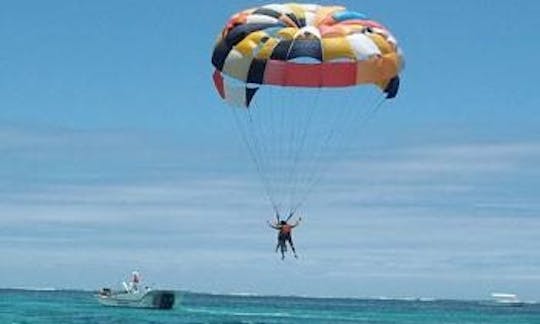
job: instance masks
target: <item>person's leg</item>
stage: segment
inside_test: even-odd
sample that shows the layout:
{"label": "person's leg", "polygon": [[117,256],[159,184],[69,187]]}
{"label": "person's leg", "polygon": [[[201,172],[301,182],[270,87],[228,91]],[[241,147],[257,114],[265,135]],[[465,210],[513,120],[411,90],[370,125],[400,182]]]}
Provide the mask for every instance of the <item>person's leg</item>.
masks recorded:
{"label": "person's leg", "polygon": [[292,250],[295,257],[297,257],[296,251],[293,243],[292,238],[290,235],[288,238],[289,245],[290,245]]}
{"label": "person's leg", "polygon": [[277,242],[275,250],[276,254],[281,247],[282,249],[282,244],[284,239],[283,235],[280,233],[278,233],[277,238]]}

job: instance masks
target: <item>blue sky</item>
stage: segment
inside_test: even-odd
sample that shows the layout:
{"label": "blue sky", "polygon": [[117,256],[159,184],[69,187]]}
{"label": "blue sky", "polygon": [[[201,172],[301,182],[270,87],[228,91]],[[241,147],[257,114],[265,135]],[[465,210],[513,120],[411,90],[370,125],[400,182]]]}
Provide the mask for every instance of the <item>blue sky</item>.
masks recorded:
{"label": "blue sky", "polygon": [[90,289],[116,283],[135,267],[153,284],[197,291],[326,296],[424,296],[458,298],[485,298],[492,291],[513,291],[527,299],[540,300],[540,240],[540,169],[539,98],[536,94],[539,3],[521,0],[519,7],[506,1],[341,1],[349,8],[361,11],[386,24],[399,40],[407,58],[400,96],[367,124],[349,158],[338,166],[340,170],[322,182],[302,211],[306,222],[294,233],[302,259],[283,262],[272,251],[276,235],[264,226],[272,214],[230,114],[212,88],[210,56],[214,40],[228,16],[242,9],[267,2],[256,1],[144,1],[3,1],[0,16],[0,217],[0,273],[5,287],[62,287]]}

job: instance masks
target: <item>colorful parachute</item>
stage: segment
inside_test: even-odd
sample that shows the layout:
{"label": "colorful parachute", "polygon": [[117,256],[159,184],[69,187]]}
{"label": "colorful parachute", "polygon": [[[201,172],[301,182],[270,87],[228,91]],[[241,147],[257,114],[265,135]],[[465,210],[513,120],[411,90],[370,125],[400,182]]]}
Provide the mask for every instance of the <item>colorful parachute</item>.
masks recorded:
{"label": "colorful parachute", "polygon": [[[403,65],[403,56],[395,38],[386,27],[363,14],[338,6],[288,3],[267,5],[242,11],[232,16],[219,36],[212,55],[212,63],[215,68],[213,79],[218,94],[229,104],[244,109],[232,108],[235,118],[263,181],[267,195],[277,212],[294,212],[301,204],[331,160],[330,155],[341,156],[343,152],[338,144],[348,137],[346,129],[355,129],[375,111],[384,100],[395,97],[399,87],[399,74]],[[379,89],[375,99],[360,100],[359,88]],[[255,107],[251,102],[260,88]]]}

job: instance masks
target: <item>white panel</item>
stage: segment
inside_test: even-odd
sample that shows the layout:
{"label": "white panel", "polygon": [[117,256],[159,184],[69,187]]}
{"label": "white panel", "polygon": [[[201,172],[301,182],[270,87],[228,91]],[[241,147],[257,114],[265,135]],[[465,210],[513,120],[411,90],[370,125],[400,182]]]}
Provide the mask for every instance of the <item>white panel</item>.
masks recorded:
{"label": "white panel", "polygon": [[232,49],[229,53],[223,65],[222,72],[227,75],[235,78],[241,81],[246,81],[252,59],[252,57],[248,56],[243,56],[237,49]]}
{"label": "white panel", "polygon": [[405,69],[405,64],[406,64],[404,56],[402,49],[398,47],[397,49],[397,53],[400,58],[401,68],[402,70]]}
{"label": "white panel", "polygon": [[388,32],[387,41],[395,45],[397,45],[398,44],[397,40],[392,34]]}
{"label": "white panel", "polygon": [[241,85],[233,85],[225,80],[224,79],[224,83],[225,101],[230,105],[236,107],[246,107],[246,90],[245,86]]}
{"label": "white panel", "polygon": [[275,24],[279,23],[279,20],[276,18],[265,15],[253,14],[254,15],[249,15],[246,20],[247,25],[248,24],[253,23],[268,23]]}
{"label": "white panel", "polygon": [[373,28],[373,31],[378,34],[384,35],[387,41],[393,44],[396,44],[397,46],[397,41],[395,38],[388,30],[380,28]]}
{"label": "white panel", "polygon": [[311,34],[315,36],[320,39],[321,37],[321,35],[319,29],[313,26],[307,25],[309,26],[304,27],[300,29],[295,33],[294,38],[296,38],[300,35],[307,33]]}
{"label": "white panel", "polygon": [[356,57],[360,60],[364,60],[369,58],[375,55],[380,55],[381,53],[379,49],[375,43],[367,36],[361,33],[356,33],[358,34],[353,34],[346,37],[354,51]]}
{"label": "white panel", "polygon": [[315,4],[300,4],[301,7],[306,11],[312,12],[316,12],[322,6]]}
{"label": "white panel", "polygon": [[265,5],[261,7],[273,10],[279,12],[283,14],[292,13],[292,11],[288,6],[280,4],[268,4],[270,5]]}
{"label": "white panel", "polygon": [[312,12],[305,12],[305,18],[307,27],[308,26],[314,26],[316,17],[316,14]]}

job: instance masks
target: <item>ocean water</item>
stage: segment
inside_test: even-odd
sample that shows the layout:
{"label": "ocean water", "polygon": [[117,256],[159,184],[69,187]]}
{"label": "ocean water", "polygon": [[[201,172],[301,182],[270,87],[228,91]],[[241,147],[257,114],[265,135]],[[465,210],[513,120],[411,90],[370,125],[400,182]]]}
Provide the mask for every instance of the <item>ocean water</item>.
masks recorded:
{"label": "ocean water", "polygon": [[521,307],[496,306],[482,301],[433,300],[340,299],[324,298],[278,297],[219,295],[177,292],[178,301],[173,310],[151,310],[104,307],[98,304],[92,292],[76,291],[48,291],[0,290],[0,323],[166,323],[340,323],[400,323],[423,324],[447,323],[466,324],[479,323],[494,324],[499,323],[503,324],[540,323],[540,304],[526,304]]}

